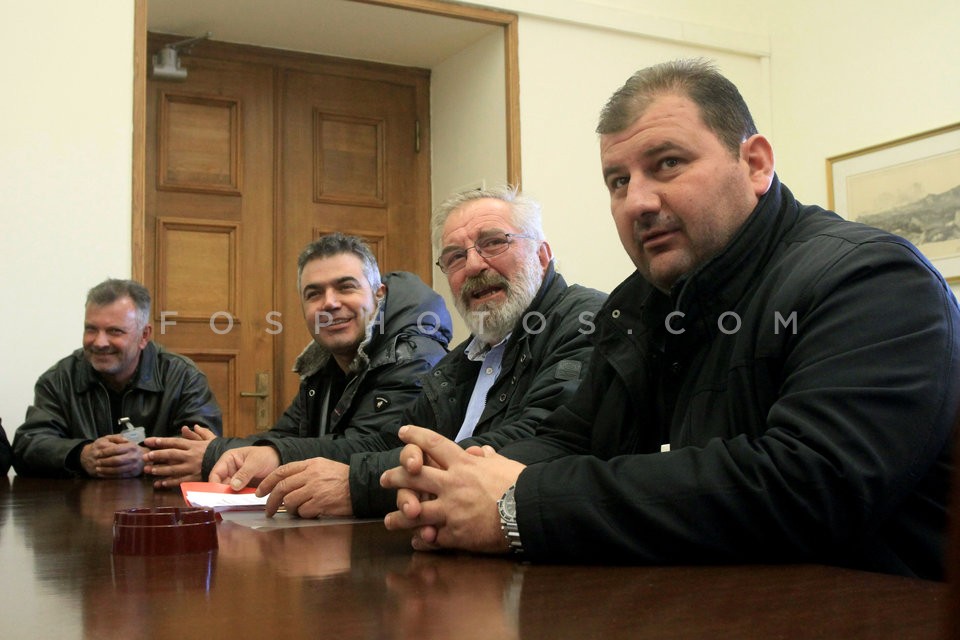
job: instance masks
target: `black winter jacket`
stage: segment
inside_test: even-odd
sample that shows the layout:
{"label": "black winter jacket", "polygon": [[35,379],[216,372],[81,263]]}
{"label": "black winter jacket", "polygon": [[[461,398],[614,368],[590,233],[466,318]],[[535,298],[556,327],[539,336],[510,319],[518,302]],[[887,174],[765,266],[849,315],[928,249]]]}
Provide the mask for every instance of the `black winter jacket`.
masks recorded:
{"label": "black winter jacket", "polygon": [[0,476],[6,476],[12,464],[12,449],[2,424],[0,424]]}
{"label": "black winter jacket", "polygon": [[501,453],[531,465],[520,474],[516,490],[518,522],[526,556],[533,561],[668,563],[819,562],[931,578],[942,576],[951,429],[960,399],[960,316],[955,298],[941,276],[913,246],[899,237],[842,219],[818,207],[801,206],[777,179],[727,250],[675,285],[668,298],[635,274],[617,287],[598,317],[597,347],[578,396],[547,419],[536,436],[506,447]]}
{"label": "black winter jacket", "polygon": [[[489,392],[487,403],[471,438],[463,441],[461,445],[490,444],[497,447],[514,440],[532,435],[537,424],[573,395],[582,378],[592,347],[588,336],[594,330],[593,319],[606,297],[604,293],[577,285],[568,286],[551,263],[538,293],[509,338],[498,378]],[[469,338],[441,360],[424,380],[423,392],[411,407],[385,431],[372,437],[349,441],[290,443],[295,447],[281,452],[283,462],[321,456],[350,464],[350,490],[354,515],[358,517],[378,516],[395,509],[395,492],[381,489],[378,478],[387,469],[398,465],[401,443],[395,432],[403,424],[414,424],[435,430],[450,438],[455,437],[463,421],[481,363],[469,360],[465,354]]]}
{"label": "black winter jacket", "polygon": [[[25,423],[16,431],[13,444],[15,469],[18,475],[70,476],[83,474],[82,468],[67,468],[73,451],[100,437],[119,432],[117,425],[112,424],[109,395],[92,366],[85,360],[81,348],[46,371],[36,383],[34,404],[27,409]],[[151,341],[143,350],[136,376],[122,395],[122,412],[134,425],[144,427],[147,436],[179,437],[181,426],[203,425],[218,434],[222,432],[221,412],[204,375],[189,358],[165,350]]]}
{"label": "black winter jacket", "polygon": [[[330,352],[312,341],[298,357],[293,370],[302,377],[298,394],[273,428],[266,432],[245,438],[219,438],[212,440],[205,451],[202,471],[205,478],[225,450],[242,446],[270,443],[282,451],[300,439],[358,438],[378,433],[383,426],[395,423],[401,413],[420,393],[422,378],[446,353],[452,334],[452,322],[442,298],[414,274],[406,272],[390,272],[382,278],[388,289],[375,320],[368,325],[367,334],[351,366],[352,374],[339,398],[326,398],[332,389],[328,366]],[[329,422],[323,408],[326,400],[333,408]]]}

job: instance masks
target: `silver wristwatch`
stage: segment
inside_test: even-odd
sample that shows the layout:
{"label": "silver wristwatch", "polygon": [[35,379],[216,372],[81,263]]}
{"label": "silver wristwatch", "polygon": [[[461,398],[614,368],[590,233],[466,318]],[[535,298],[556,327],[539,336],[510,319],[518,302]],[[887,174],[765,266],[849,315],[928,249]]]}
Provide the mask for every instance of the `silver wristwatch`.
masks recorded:
{"label": "silver wristwatch", "polygon": [[501,523],[501,529],[509,549],[513,553],[523,553],[523,548],[517,523],[516,515],[515,484],[507,489],[503,495],[498,501],[498,507]]}

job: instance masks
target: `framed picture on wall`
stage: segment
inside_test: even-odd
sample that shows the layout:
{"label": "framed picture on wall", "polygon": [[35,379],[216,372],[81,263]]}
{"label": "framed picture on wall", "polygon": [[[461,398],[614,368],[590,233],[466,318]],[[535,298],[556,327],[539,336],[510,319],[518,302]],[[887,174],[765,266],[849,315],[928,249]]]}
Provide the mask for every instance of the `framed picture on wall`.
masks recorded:
{"label": "framed picture on wall", "polygon": [[908,239],[920,249],[952,284],[960,283],[960,123],[828,158],[826,162],[829,206],[841,216],[893,232]]}

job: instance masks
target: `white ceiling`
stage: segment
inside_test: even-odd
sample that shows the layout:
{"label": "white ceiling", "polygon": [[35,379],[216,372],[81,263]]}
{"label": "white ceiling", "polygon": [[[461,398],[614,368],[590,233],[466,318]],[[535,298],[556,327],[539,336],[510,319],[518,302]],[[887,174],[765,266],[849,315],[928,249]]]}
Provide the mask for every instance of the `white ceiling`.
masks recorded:
{"label": "white ceiling", "polygon": [[213,40],[269,47],[430,69],[457,52],[499,29],[491,25],[344,0],[148,0],[147,18],[149,31],[182,35],[186,37],[201,35],[209,31]]}

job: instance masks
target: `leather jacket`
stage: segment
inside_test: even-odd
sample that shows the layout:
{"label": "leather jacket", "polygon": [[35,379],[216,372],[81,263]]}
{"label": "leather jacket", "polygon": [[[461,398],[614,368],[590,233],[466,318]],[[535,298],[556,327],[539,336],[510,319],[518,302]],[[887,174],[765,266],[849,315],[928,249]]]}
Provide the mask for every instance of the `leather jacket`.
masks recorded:
{"label": "leather jacket", "polygon": [[[13,444],[15,469],[18,475],[70,476],[83,474],[78,454],[81,447],[100,437],[120,432],[120,428],[112,423],[109,394],[96,372],[84,357],[82,349],[78,349],[45,372],[36,382],[34,403],[27,409],[26,420],[16,432]],[[130,418],[133,425],[145,427],[147,436],[180,436],[180,427],[201,424],[219,435],[222,431],[221,411],[202,371],[188,358],[169,351],[151,341],[144,347],[135,377],[122,393],[122,414]]]}

